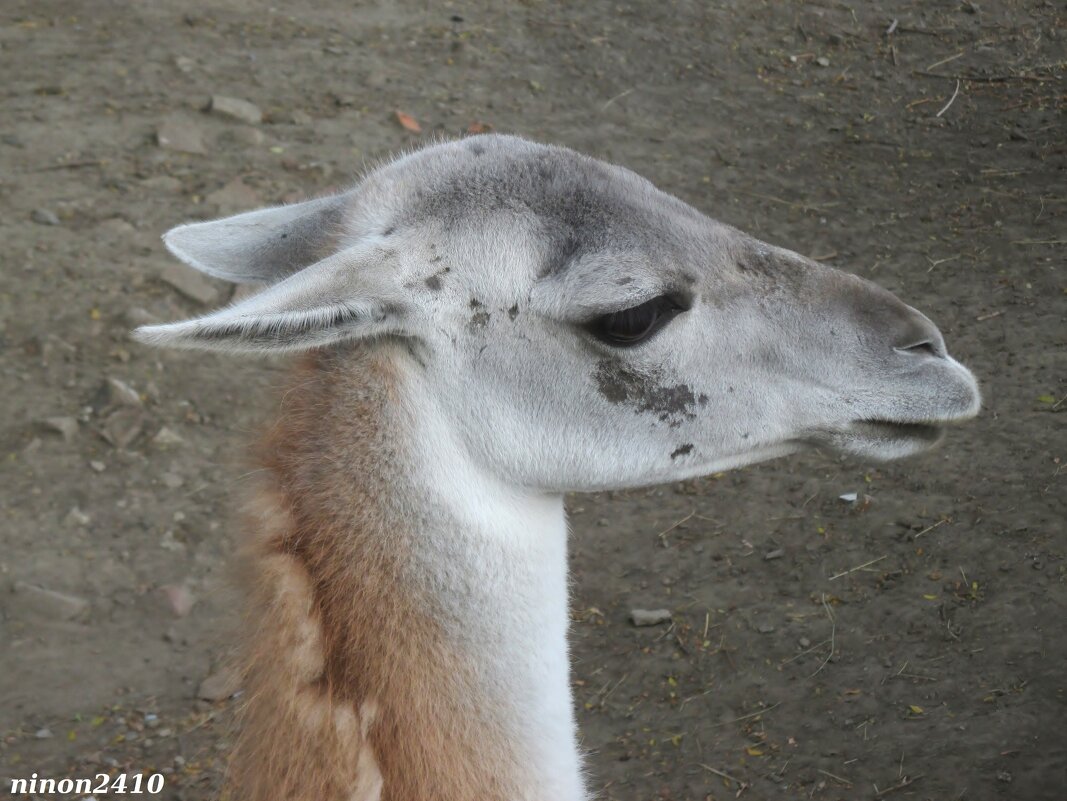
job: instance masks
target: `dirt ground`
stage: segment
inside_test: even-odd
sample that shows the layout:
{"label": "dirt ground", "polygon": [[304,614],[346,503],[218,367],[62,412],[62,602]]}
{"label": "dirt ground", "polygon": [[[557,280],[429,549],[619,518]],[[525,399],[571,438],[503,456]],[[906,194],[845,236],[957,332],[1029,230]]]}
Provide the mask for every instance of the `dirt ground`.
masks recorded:
{"label": "dirt ground", "polygon": [[[478,124],[570,146],[631,167],[710,214],[768,240],[879,281],[939,322],[954,354],[979,374],[987,404],[982,416],[924,458],[881,466],[812,454],[675,486],[569,499],[573,533],[573,679],[592,786],[601,799],[1061,799],[1067,796],[1067,488],[1067,206],[1067,13],[1062,2],[645,2],[501,2],[264,4],[252,2],[123,3],[116,0],[6,0],[0,7],[0,442],[2,446],[0,562],[0,777],[76,777],[123,770],[165,773],[164,799],[214,799],[224,770],[231,701],[215,679],[234,605],[227,565],[243,447],[283,377],[284,363],[146,350],[127,339],[132,324],[191,315],[228,298],[228,286],[171,274],[158,235],[177,223],[306,196],[353,180],[364,165],[437,134],[455,136]],[[263,110],[263,122],[244,122],[203,110],[211,94],[247,99]],[[627,621],[631,607],[671,609],[673,623],[638,630]],[[395,111],[413,115],[424,132],[405,131]]]}

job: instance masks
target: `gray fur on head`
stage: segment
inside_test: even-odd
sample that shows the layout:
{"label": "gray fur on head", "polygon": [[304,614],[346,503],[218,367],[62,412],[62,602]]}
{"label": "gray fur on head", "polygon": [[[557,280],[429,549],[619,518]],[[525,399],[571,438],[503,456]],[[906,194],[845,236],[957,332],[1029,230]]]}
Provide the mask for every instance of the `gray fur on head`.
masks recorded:
{"label": "gray fur on head", "polygon": [[[945,423],[975,415],[980,397],[972,375],[949,355],[934,323],[881,288],[720,224],[626,169],[564,149],[497,134],[429,146],[379,167],[344,194],[174,228],[164,239],[171,252],[198,270],[230,280],[267,282],[265,292],[199,319],[139,329],[136,336],[152,344],[228,350],[294,350],[387,337],[407,340],[420,386],[482,462],[519,484],[555,490],[614,487],[685,478],[821,444],[873,457],[895,457],[927,448]],[[667,309],[652,335],[627,347],[604,339],[605,315],[650,306]]]}

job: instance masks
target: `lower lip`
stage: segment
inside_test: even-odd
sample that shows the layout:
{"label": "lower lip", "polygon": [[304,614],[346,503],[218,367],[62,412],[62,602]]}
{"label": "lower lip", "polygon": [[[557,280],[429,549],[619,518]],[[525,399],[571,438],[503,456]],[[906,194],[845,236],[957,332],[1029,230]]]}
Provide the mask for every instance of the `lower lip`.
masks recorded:
{"label": "lower lip", "polygon": [[882,420],[869,420],[855,423],[856,431],[875,434],[879,436],[904,439],[935,440],[940,437],[942,430],[940,426],[927,423],[905,423]]}

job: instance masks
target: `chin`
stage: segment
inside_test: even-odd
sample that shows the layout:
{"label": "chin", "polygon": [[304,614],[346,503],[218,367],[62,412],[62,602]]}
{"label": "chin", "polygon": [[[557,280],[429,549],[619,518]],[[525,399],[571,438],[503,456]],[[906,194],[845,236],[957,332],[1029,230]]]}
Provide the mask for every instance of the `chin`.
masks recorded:
{"label": "chin", "polygon": [[890,421],[874,420],[854,423],[845,430],[828,433],[820,444],[839,452],[858,457],[880,461],[890,461],[920,454],[929,451],[944,439],[944,427],[928,423],[901,423]]}

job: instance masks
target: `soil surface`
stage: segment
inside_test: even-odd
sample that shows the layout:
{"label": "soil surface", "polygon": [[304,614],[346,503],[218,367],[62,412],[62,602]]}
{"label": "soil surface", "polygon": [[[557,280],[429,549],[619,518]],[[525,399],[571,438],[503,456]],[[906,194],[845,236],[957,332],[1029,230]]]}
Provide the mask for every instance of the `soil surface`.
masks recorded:
{"label": "soil surface", "polygon": [[[577,2],[311,3],[119,3],[102,0],[5,0],[0,10],[0,443],[3,449],[0,577],[0,777],[83,777],[117,771],[163,772],[163,799],[214,799],[225,767],[232,690],[216,672],[235,605],[227,576],[243,448],[284,377],[285,363],[146,350],[127,339],[132,325],[193,315],[228,299],[231,289],[173,265],[158,236],[177,223],[303,197],[351,182],[365,165],[437,135],[454,136],[484,126],[568,145],[632,168],[711,215],[765,239],[876,280],[931,316],[984,385],[985,411],[931,454],[898,464],[864,464],[815,453],[679,485],[568,499],[573,531],[573,679],[592,788],[601,799],[1061,799],[1067,796],[1067,542],[1067,274],[1067,138],[1064,90],[1067,19],[1062,2]],[[635,629],[631,608],[668,608],[671,622]],[[231,116],[203,109],[213,94],[256,104]],[[417,120],[421,134],[400,125],[398,110]]]}

